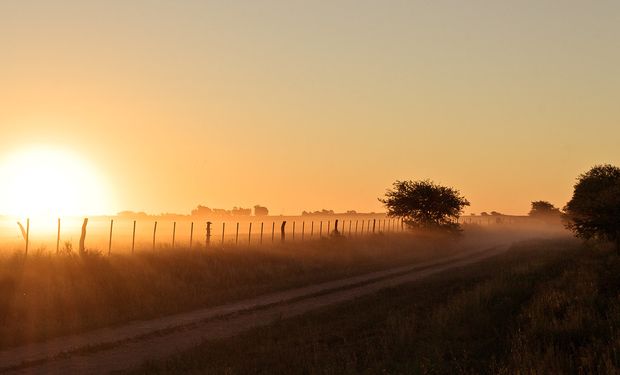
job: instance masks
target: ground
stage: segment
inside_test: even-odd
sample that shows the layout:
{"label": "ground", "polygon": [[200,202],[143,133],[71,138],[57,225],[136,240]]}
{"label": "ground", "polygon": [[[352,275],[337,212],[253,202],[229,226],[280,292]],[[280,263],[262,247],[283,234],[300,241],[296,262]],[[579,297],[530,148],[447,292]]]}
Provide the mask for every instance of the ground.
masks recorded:
{"label": "ground", "polygon": [[620,373],[620,257],[609,249],[585,246],[573,241],[554,240],[523,243],[497,258],[405,285],[389,289],[372,296],[254,330],[233,338],[206,342],[194,349],[161,361],[147,363],[135,373],[161,374],[184,373],[345,374],[373,373],[416,374],[483,374]]}

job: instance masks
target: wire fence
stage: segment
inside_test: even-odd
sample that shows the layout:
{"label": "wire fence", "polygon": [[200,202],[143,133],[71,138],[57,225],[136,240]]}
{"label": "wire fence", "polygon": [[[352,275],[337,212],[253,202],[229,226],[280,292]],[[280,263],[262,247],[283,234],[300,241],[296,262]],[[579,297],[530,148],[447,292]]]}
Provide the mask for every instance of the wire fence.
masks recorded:
{"label": "wire fence", "polygon": [[101,217],[84,219],[80,218],[66,218],[53,220],[33,219],[18,220],[0,219],[0,249],[26,252],[31,251],[50,253],[62,253],[87,250],[110,254],[116,252],[132,252],[148,250],[181,248],[194,249],[224,246],[255,246],[294,241],[307,241],[336,236],[350,237],[401,232],[405,230],[403,220],[380,215],[364,217],[333,217],[325,218],[285,217],[253,217],[235,220],[219,219],[187,219],[173,220],[110,218]]}

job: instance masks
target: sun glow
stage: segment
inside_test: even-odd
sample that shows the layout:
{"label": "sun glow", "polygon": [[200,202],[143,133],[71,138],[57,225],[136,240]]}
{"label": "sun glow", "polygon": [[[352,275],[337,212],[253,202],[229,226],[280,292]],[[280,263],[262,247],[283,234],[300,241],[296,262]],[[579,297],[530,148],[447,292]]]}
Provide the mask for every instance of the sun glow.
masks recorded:
{"label": "sun glow", "polygon": [[43,218],[104,213],[110,208],[103,182],[94,169],[81,155],[45,147],[37,147],[17,152],[11,155],[0,164],[0,214],[12,215],[22,217],[32,217]]}

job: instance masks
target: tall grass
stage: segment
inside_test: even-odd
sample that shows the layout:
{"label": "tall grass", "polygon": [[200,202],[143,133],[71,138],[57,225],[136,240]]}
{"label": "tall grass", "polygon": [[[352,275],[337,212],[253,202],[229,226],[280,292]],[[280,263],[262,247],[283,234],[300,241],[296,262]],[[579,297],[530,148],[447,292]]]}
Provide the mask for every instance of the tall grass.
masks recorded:
{"label": "tall grass", "polygon": [[479,264],[397,288],[330,309],[261,328],[235,338],[208,342],[192,350],[164,361],[149,363],[136,372],[149,374],[188,373],[234,374],[243,373],[300,374],[619,374],[620,367],[620,257],[610,249],[581,247],[574,241],[530,241],[515,247],[506,255]]}
{"label": "tall grass", "polygon": [[150,318],[222,303],[267,292],[355,274],[442,255],[455,251],[459,247],[440,240],[403,235],[381,236],[368,236],[360,240],[337,238],[301,243],[287,243],[273,247],[232,248],[184,249],[113,255],[108,258],[92,252],[80,257],[67,250],[61,257],[42,253],[24,258],[19,255],[0,257],[0,348],[139,319]]}

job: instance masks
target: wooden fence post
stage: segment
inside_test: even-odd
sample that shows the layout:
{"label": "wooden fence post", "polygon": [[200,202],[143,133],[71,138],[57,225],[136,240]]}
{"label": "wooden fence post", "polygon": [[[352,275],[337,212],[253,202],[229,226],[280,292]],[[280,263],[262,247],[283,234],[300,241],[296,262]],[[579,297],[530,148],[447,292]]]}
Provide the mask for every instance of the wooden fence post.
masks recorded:
{"label": "wooden fence post", "polygon": [[314,227],[314,223],[312,220],[311,222],[311,234],[310,232],[311,239],[313,236]]}
{"label": "wooden fence post", "polygon": [[349,237],[351,237],[352,224],[352,220],[350,220],[349,223]]}
{"label": "wooden fence post", "polygon": [[133,223],[132,241],[132,247],[131,251],[133,255],[135,247],[135,242],[136,224],[136,220],[134,220]]}
{"label": "wooden fence post", "polygon": [[330,234],[331,226],[331,222],[332,221],[328,220],[327,229],[327,233],[328,237]]}
{"label": "wooden fence post", "polygon": [[372,232],[373,234],[375,233],[376,223],[376,219],[373,219],[373,228]]}
{"label": "wooden fence post", "polygon": [[249,223],[248,238],[248,245],[252,244],[251,243],[252,227],[252,222]]}
{"label": "wooden fence post", "polygon": [[285,227],[287,222],[285,221],[283,221],[281,225],[281,241],[284,242],[285,240]]}
{"label": "wooden fence post", "polygon": [[113,225],[114,221],[115,220],[111,219],[110,226],[109,238],[108,255],[109,257],[111,254],[112,241]]}
{"label": "wooden fence post", "polygon": [[358,234],[358,225],[359,219],[356,219],[355,226],[355,236],[359,235]]}
{"label": "wooden fence post", "polygon": [[271,240],[272,238],[272,243],[274,242],[275,234],[275,222],[273,222],[272,225],[272,233]]}
{"label": "wooden fence post", "polygon": [[239,222],[237,222],[236,225],[236,231],[235,244],[238,245],[239,228]]}
{"label": "wooden fence post", "polygon": [[221,242],[223,246],[225,242],[225,222],[223,222],[222,229],[222,238]]}
{"label": "wooden fence post", "polygon": [[60,234],[61,226],[61,220],[62,219],[58,218],[57,223],[57,238],[56,251],[56,255],[60,254],[59,253]]}
{"label": "wooden fence post", "polygon": [[155,250],[156,240],[157,220],[156,222],[155,220],[154,225],[153,235],[152,242],[152,248],[153,252]]}
{"label": "wooden fence post", "polygon": [[191,250],[193,243],[193,238],[194,226],[194,222],[191,222],[190,230],[190,234],[189,247]]}
{"label": "wooden fence post", "polygon": [[206,223],[206,236],[205,247],[207,247],[210,245],[211,233],[211,228],[212,222],[208,221]]}
{"label": "wooden fence post", "polygon": [[302,221],[302,225],[301,240],[304,241],[305,233],[305,221]]}
{"label": "wooden fence post", "polygon": [[176,222],[177,221],[173,222],[173,226],[172,243],[172,249],[176,248],[175,247],[176,233]]}
{"label": "wooden fence post", "polygon": [[292,230],[292,239],[294,242],[295,238],[295,229],[296,223],[297,222],[293,221]]}
{"label": "wooden fence post", "polygon": [[85,243],[86,231],[88,222],[88,218],[84,218],[83,225],[82,223],[81,235],[79,245],[79,252],[80,256],[85,254]]}
{"label": "wooden fence post", "polygon": [[25,252],[25,256],[27,256],[29,247],[29,236],[30,224],[30,220],[31,219],[27,218],[26,227],[26,237]]}
{"label": "wooden fence post", "polygon": [[262,246],[263,242],[264,225],[264,222],[261,222],[260,237],[260,243]]}

